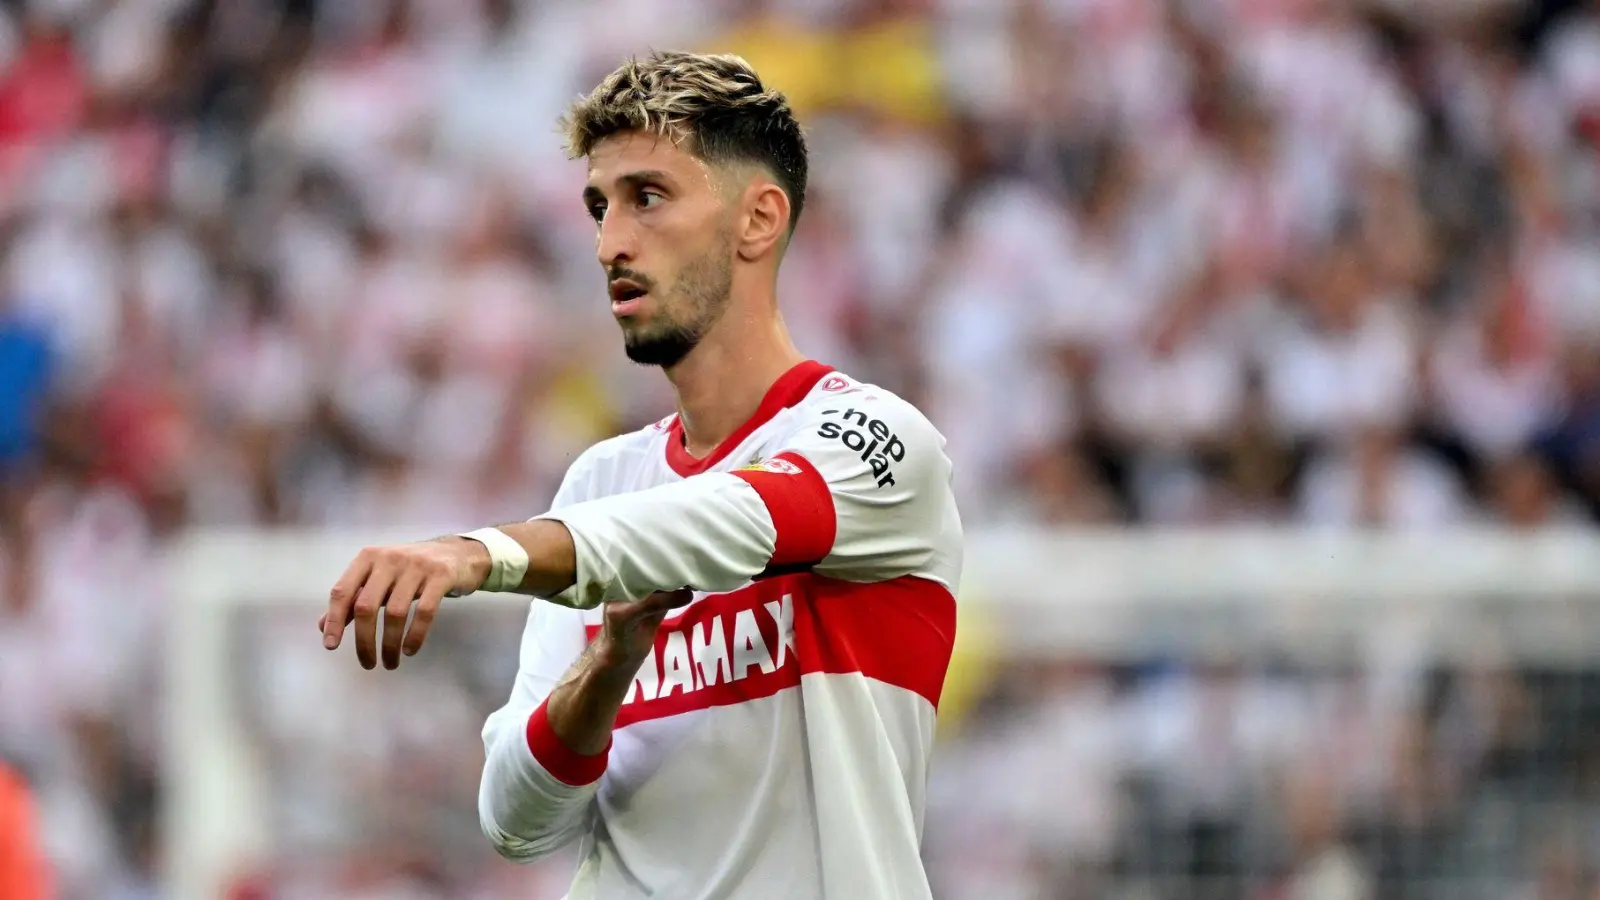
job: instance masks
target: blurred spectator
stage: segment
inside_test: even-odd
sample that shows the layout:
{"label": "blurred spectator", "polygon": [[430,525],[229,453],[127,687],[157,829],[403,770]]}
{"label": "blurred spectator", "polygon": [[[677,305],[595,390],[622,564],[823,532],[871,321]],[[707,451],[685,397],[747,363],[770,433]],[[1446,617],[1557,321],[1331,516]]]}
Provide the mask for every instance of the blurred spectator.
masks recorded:
{"label": "blurred spectator", "polygon": [[1374,427],[1351,435],[1348,441],[1330,449],[1309,465],[1300,504],[1303,517],[1312,524],[1345,528],[1360,527],[1415,528],[1437,527],[1459,520],[1465,507],[1465,496],[1455,474],[1429,451],[1406,444],[1393,431]]}
{"label": "blurred spectator", "polygon": [[[642,0],[121,0],[0,3],[0,742],[35,775],[45,843],[66,897],[134,897],[154,892],[159,746],[144,699],[163,697],[160,553],[187,526],[454,528],[538,512],[582,447],[664,416],[671,395],[618,353],[581,203],[582,164],[564,160],[554,120],[621,55],[656,45],[743,52],[802,112],[817,165],[780,292],[804,351],[917,399],[947,436],[967,521],[1073,526],[1219,523],[1423,529],[1489,521],[1524,530],[1600,521],[1600,4],[1587,0],[1415,3],[1373,0],[725,0],[685,5]],[[951,748],[939,771],[987,785],[1024,766],[1053,773],[1060,791],[1003,790],[944,844],[952,896],[1107,896],[1112,883],[1148,896],[1403,897],[1428,877],[1453,900],[1470,804],[1499,798],[1492,764],[1444,759],[1466,741],[1485,755],[1485,697],[1517,692],[1465,687],[1448,711],[1364,701],[1360,678],[1264,671],[1227,659],[1154,674],[1083,661],[1041,671],[993,738]],[[262,878],[240,890],[486,896],[538,877],[419,852],[437,835],[414,809],[378,808],[407,867],[393,883],[337,859]],[[254,726],[275,759],[330,753],[356,768],[387,764],[380,738],[356,745],[289,699],[312,662],[272,670],[279,698]],[[426,710],[465,732],[505,681],[476,633],[459,645],[479,665],[444,675]],[[1331,725],[1373,738],[1373,773],[1284,766]],[[1585,888],[1595,861],[1545,847],[1538,869],[1494,896],[1565,897]],[[415,779],[446,796],[477,763],[412,733],[392,710],[394,734],[427,749]],[[301,840],[342,808],[331,788],[278,828]],[[92,542],[108,567],[92,584],[52,577]],[[1036,822],[1039,847],[998,838],[1011,820]],[[1207,882],[1192,892],[1159,880],[1157,870]]]}

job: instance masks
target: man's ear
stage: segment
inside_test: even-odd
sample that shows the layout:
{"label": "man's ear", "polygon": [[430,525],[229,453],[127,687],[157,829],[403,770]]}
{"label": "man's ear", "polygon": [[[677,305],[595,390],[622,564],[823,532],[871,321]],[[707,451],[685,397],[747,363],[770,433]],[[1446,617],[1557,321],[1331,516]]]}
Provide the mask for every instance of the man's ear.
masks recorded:
{"label": "man's ear", "polygon": [[737,249],[740,258],[752,262],[774,251],[781,251],[788,236],[791,211],[789,198],[779,186],[769,180],[760,179],[748,186],[744,194]]}

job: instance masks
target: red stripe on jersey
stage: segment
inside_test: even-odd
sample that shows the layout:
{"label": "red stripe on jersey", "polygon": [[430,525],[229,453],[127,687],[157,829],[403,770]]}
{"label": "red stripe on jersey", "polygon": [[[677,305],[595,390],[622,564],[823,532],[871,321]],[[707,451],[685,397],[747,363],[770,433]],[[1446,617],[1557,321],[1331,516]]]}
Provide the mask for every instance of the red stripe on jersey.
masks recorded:
{"label": "red stripe on jersey", "polygon": [[[802,675],[815,673],[855,673],[918,693],[937,707],[954,643],[956,600],[941,584],[910,576],[874,583],[852,583],[806,573],[771,578],[730,593],[704,597],[661,626],[652,655],[643,663],[617,718],[617,726],[763,698],[799,684]],[[600,628],[593,624],[587,628],[591,641]]]}
{"label": "red stripe on jersey", "polygon": [[918,693],[937,708],[953,647],[956,627],[956,601],[950,592],[938,583],[910,576],[879,583],[860,584],[819,577],[798,576],[810,582],[809,603],[795,609],[795,634],[803,673],[861,673],[865,676]]}
{"label": "red stripe on jersey", "polygon": [[768,391],[752,416],[704,458],[697,458],[690,454],[685,445],[681,416],[674,416],[669,424],[666,445],[666,461],[673,471],[684,478],[705,472],[725,458],[756,430],[784,409],[792,407],[805,398],[822,378],[833,371],[832,367],[815,361],[807,360],[794,366],[778,378]]}
{"label": "red stripe on jersey", "polygon": [[583,786],[597,781],[606,770],[611,742],[598,754],[586,756],[571,750],[555,733],[550,725],[546,708],[547,700],[530,715],[526,728],[526,740],[532,755],[553,776],[569,786]]}
{"label": "red stripe on jersey", "polygon": [[769,563],[769,572],[807,568],[819,562],[832,551],[837,532],[836,510],[827,482],[809,460],[794,452],[785,452],[754,466],[733,472],[735,476],[749,483],[761,498],[772,518],[776,532],[775,550]]}

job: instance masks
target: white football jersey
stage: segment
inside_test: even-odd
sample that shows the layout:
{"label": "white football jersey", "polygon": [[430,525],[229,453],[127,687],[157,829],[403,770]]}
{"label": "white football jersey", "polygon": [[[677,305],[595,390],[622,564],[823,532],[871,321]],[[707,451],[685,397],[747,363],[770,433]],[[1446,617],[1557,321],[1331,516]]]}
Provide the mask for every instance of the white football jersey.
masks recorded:
{"label": "white football jersey", "polygon": [[[963,540],[941,436],[913,406],[891,393],[806,361],[776,382],[751,420],[703,460],[688,455],[676,417],[596,445],[574,461],[547,517],[566,523],[577,545],[577,583],[559,596],[533,602],[522,644],[520,670],[508,704],[489,717],[483,732],[487,756],[479,801],[482,827],[504,857],[531,862],[577,840],[580,859],[568,900],[774,900],[926,900],[931,894],[920,855],[925,793],[937,707],[954,639]],[[590,758],[570,752],[551,731],[542,704],[600,627],[602,602],[691,587],[695,600],[666,619],[624,702],[609,750]]]}

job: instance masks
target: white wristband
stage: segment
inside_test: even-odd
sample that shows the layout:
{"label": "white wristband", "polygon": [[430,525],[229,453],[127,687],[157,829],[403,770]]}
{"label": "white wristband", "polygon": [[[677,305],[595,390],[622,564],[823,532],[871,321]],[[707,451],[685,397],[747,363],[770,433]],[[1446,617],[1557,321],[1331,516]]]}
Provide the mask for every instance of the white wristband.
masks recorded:
{"label": "white wristband", "polygon": [[527,572],[530,562],[527,552],[518,542],[497,528],[489,527],[457,535],[460,537],[480,542],[487,548],[491,559],[491,570],[479,590],[493,592],[512,591],[521,584]]}

